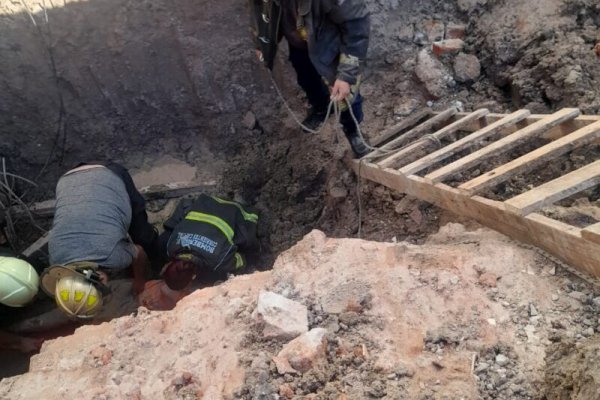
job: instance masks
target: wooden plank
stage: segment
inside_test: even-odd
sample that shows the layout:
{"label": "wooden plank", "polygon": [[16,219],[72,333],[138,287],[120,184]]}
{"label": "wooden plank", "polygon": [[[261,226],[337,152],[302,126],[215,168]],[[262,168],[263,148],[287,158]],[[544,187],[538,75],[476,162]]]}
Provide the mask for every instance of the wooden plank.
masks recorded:
{"label": "wooden plank", "polygon": [[522,215],[526,215],[594,186],[600,184],[600,159],[577,170],[553,180],[524,193],[505,201],[507,208]]}
{"label": "wooden plank", "polygon": [[600,244],[600,223],[596,223],[596,224],[589,226],[582,230],[582,234],[583,238],[589,241],[591,241],[595,243]]}
{"label": "wooden plank", "polygon": [[397,124],[385,130],[378,136],[370,141],[371,142],[371,146],[376,147],[387,141],[397,134],[401,132],[406,129],[411,128],[418,124],[425,118],[432,115],[433,111],[429,108],[426,108],[404,119]]}
{"label": "wooden plank", "polygon": [[[167,199],[181,197],[190,194],[204,192],[216,189],[216,181],[201,182],[203,183],[185,182],[179,182],[143,187],[138,190],[146,200]],[[36,217],[47,218],[54,216],[55,204],[55,199],[34,203],[29,209]],[[10,208],[16,216],[22,215],[26,212],[19,207]]]}
{"label": "wooden plank", "polygon": [[364,160],[374,159],[378,157],[386,156],[389,152],[407,142],[427,132],[444,123],[457,113],[456,108],[452,107],[438,114],[416,127],[387,143],[376,150],[363,157]]}
{"label": "wooden plank", "polygon": [[31,257],[34,253],[41,249],[48,243],[49,237],[49,233],[47,232],[42,236],[38,239],[26,249],[22,252],[23,255],[27,257]]}
{"label": "wooden plank", "polygon": [[[545,217],[538,214],[534,214],[524,217],[507,210],[502,202],[495,201],[476,196],[468,197],[458,190],[444,184],[431,185],[427,180],[414,175],[406,176],[393,169],[381,169],[374,163],[363,163],[360,167],[360,175],[364,178],[431,203],[455,213],[475,220],[485,225],[517,240],[537,246],[560,259],[582,271],[596,277],[600,277],[600,246],[582,238],[580,229]],[[354,171],[358,174],[359,162],[355,160],[349,162]]]}
{"label": "wooden plank", "polygon": [[[53,216],[55,207],[55,198],[50,200],[42,201],[43,202],[34,203],[29,209],[35,216],[42,217],[49,217]],[[19,207],[14,208],[16,215],[23,215],[23,210]]]}
{"label": "wooden plank", "polygon": [[400,169],[400,172],[406,175],[415,174],[471,146],[476,142],[488,139],[493,138],[504,129],[508,127],[516,124],[527,118],[531,113],[527,110],[519,110],[498,120],[483,128],[451,144],[416,161]]}
{"label": "wooden plank", "polygon": [[503,182],[518,174],[529,171],[541,164],[546,163],[552,159],[591,142],[600,137],[600,120],[568,135],[554,141],[527,154],[467,182],[459,186],[459,189],[463,190],[472,195],[482,190],[493,186]]}
{"label": "wooden plank", "polygon": [[165,184],[155,185],[140,188],[139,191],[144,197],[147,200],[178,198],[190,194],[203,192],[213,190],[217,187],[217,181],[207,181],[198,183],[192,182],[177,182]]}
{"label": "wooden plank", "polygon": [[[422,137],[412,144],[385,158],[377,163],[380,167],[390,167],[400,160],[407,157],[415,157],[415,155],[419,155],[427,146],[434,144],[433,140],[426,139]],[[469,114],[465,117],[439,130],[431,135],[432,139],[436,140],[440,140],[456,132],[460,131],[463,126],[479,119],[490,113],[488,109],[481,109]]]}
{"label": "wooden plank", "polygon": [[477,165],[493,156],[503,153],[523,143],[529,139],[540,135],[545,131],[569,119],[572,119],[578,116],[580,112],[578,109],[567,108],[559,111],[541,120],[499,140],[471,154],[428,174],[425,178],[434,183],[438,183],[449,177],[454,175],[459,172]]}
{"label": "wooden plank", "polygon": [[[545,133],[541,136],[549,139],[556,139],[574,131],[596,122],[600,120],[600,116],[592,115],[582,115],[572,120],[563,122]],[[533,114],[524,120],[525,126],[533,124],[547,117],[547,114]],[[491,113],[485,117],[487,126],[507,116],[505,114]],[[482,128],[477,122],[464,127],[464,130],[473,132]],[[458,119],[468,114],[468,113],[463,112],[461,113],[457,113],[453,118]]]}

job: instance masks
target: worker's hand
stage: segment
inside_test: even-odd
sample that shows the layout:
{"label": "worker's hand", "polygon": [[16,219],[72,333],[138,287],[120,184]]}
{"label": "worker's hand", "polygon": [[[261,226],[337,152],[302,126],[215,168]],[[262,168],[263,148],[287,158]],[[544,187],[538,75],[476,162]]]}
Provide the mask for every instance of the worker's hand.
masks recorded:
{"label": "worker's hand", "polygon": [[256,54],[257,57],[260,62],[264,62],[264,57],[262,51],[258,49],[255,50]]}
{"label": "worker's hand", "polygon": [[44,341],[43,339],[35,338],[30,338],[22,337],[21,336],[18,350],[24,353],[30,353],[39,351]]}
{"label": "worker's hand", "polygon": [[331,90],[331,100],[339,102],[344,101],[350,94],[350,84],[342,80],[337,79],[334,84]]}
{"label": "worker's hand", "polygon": [[102,283],[105,285],[107,285],[108,281],[108,276],[105,272],[101,271],[97,271],[96,273],[98,274],[101,284]]}

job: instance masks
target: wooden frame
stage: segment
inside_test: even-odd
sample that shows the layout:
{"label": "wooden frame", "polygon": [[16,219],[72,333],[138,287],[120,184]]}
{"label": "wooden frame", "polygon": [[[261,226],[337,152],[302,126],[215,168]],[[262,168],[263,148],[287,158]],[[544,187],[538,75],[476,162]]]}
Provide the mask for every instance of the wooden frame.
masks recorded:
{"label": "wooden frame", "polygon": [[[485,189],[490,189],[522,173],[531,171],[574,149],[597,142],[600,138],[600,116],[580,116],[579,109],[563,109],[551,115],[531,115],[527,110],[519,110],[509,115],[489,114],[486,109],[467,114],[454,113],[450,118],[447,111],[443,115],[446,125],[430,135],[444,138],[460,130],[472,133],[414,161],[398,169],[389,168],[405,155],[424,148],[423,142],[416,137],[401,149],[382,158],[380,154],[349,162],[351,167],[361,177],[413,196],[474,220],[518,240],[537,246],[578,269],[595,277],[600,277],[600,223],[582,228],[551,219],[537,212],[553,203],[600,184],[600,160],[547,182],[505,201],[496,201],[477,195]],[[482,163],[528,142],[534,138],[546,138],[551,142],[489,171],[481,171],[480,175],[455,188],[442,182],[448,178],[469,168],[485,169]],[[452,156],[481,145],[484,140],[490,143],[446,165],[439,165]],[[430,129],[432,124],[425,120],[426,130],[416,126],[411,131],[424,132]],[[389,137],[390,143],[396,139]]]}

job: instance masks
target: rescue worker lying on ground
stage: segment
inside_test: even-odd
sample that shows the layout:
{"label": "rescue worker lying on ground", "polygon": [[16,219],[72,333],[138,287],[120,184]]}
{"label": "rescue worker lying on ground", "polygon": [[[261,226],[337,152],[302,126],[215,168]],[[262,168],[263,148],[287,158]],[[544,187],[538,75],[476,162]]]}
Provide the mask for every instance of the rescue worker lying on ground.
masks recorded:
{"label": "rescue worker lying on ground", "polygon": [[[340,119],[345,134],[356,156],[361,157],[369,152],[367,145],[359,134],[356,122],[360,123],[363,119],[362,98],[359,92],[361,67],[367,55],[369,40],[370,23],[369,14],[364,0],[249,0],[251,11],[251,21],[257,53],[271,70],[279,42],[285,36],[289,46],[289,59],[297,75],[297,82],[304,91],[311,107],[303,125],[313,130],[318,129],[325,120],[330,100],[337,101],[342,111]],[[346,101],[350,102],[356,123],[349,110]]]}
{"label": "rescue worker lying on ground", "polygon": [[140,296],[140,304],[152,309],[171,309],[179,299],[189,293],[191,282],[200,274],[224,278],[230,273],[239,273],[246,267],[245,253],[258,250],[257,227],[258,215],[249,211],[239,203],[205,195],[201,195],[194,199],[184,199],[180,201],[172,216],[164,223],[164,231],[160,236],[158,242],[166,263],[160,273],[164,281],[148,283],[145,291]]}
{"label": "rescue worker lying on ground", "polygon": [[144,199],[135,187],[132,178],[124,167],[115,163],[82,164],[68,172],[59,179],[56,189],[56,209],[48,245],[51,266],[42,275],[42,286],[49,295],[54,296],[59,307],[68,315],[74,318],[91,318],[99,309],[102,303],[102,296],[108,293],[104,285],[110,276],[117,275],[130,267],[133,275],[133,293],[141,293],[150,268],[147,253],[152,251],[158,232],[148,223]]}
{"label": "rescue worker lying on ground", "polygon": [[[3,327],[13,322],[13,317],[24,307],[31,303],[38,291],[39,279],[38,275],[34,268],[27,262],[15,257],[10,257],[0,256],[0,318]],[[28,353],[38,351],[44,339],[30,338],[0,330],[0,349],[16,350],[24,353]]]}

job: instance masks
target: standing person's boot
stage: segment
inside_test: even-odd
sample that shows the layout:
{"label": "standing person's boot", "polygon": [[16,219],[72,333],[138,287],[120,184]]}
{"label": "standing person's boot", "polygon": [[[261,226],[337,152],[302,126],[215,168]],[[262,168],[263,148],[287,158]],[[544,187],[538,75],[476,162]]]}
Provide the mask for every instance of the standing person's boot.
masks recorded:
{"label": "standing person's boot", "polygon": [[306,128],[315,131],[321,127],[325,121],[327,114],[327,109],[318,108],[314,107],[310,107],[307,113],[306,117],[302,122],[303,126],[303,130],[308,132]]}
{"label": "standing person's boot", "polygon": [[353,152],[356,158],[361,158],[368,154],[371,150],[369,149],[368,145],[362,138],[358,133],[357,129],[350,129],[344,128],[344,133],[350,144]]}
{"label": "standing person's boot", "polygon": [[340,123],[342,124],[343,130],[351,146],[356,158],[362,158],[371,151],[368,145],[358,132],[359,126],[363,119],[362,103],[363,99],[360,93],[357,92],[352,100],[351,110],[347,109],[341,112]]}

